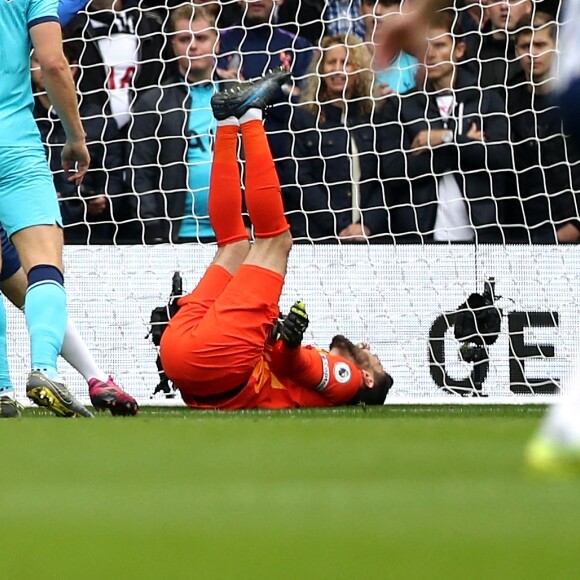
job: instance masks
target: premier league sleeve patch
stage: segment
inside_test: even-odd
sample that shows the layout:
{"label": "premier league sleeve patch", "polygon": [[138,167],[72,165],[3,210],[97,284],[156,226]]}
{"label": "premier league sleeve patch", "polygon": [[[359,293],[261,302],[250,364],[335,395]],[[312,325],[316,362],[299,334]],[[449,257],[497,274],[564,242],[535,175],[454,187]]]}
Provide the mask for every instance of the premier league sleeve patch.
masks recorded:
{"label": "premier league sleeve patch", "polygon": [[350,366],[344,362],[339,362],[334,365],[333,370],[334,377],[336,381],[342,384],[349,382],[351,378],[352,374]]}

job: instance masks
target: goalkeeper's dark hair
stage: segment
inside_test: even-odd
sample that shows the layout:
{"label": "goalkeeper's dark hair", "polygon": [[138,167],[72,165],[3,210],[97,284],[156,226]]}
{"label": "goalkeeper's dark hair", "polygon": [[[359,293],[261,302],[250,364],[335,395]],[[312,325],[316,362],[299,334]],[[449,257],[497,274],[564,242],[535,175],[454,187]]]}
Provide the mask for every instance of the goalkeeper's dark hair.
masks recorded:
{"label": "goalkeeper's dark hair", "polygon": [[359,404],[372,405],[383,405],[388,394],[394,382],[392,377],[388,373],[384,372],[374,376],[374,384],[372,388],[362,387],[354,398],[349,403],[353,405]]}

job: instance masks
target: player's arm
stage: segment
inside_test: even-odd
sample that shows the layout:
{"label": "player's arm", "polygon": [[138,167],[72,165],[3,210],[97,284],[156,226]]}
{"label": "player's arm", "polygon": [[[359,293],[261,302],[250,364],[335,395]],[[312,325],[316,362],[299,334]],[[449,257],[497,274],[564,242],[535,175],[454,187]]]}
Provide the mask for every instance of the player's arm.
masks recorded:
{"label": "player's arm", "polygon": [[49,21],[33,25],[29,31],[33,46],[42,71],[48,96],[61,121],[66,134],[67,140],[63,149],[62,158],[64,170],[68,172],[73,163],[77,163],[76,172],[68,179],[79,185],[88,169],[90,158],[85,141],[85,133],[79,116],[77,99],[74,85],[67,61],[62,50],[62,43],[61,28],[59,22]]}
{"label": "player's arm", "polygon": [[380,47],[384,48],[384,54],[389,55],[401,50],[415,56],[420,60],[424,58],[426,42],[425,32],[432,15],[438,11],[452,6],[452,0],[406,0],[400,13],[389,14],[389,25],[381,32],[382,36],[375,41],[379,47],[377,55],[379,65],[383,64],[380,60],[382,53]]}
{"label": "player's arm", "polygon": [[316,349],[312,347],[288,347],[282,340],[278,340],[272,348],[271,357],[271,371],[279,377],[286,377],[297,383],[304,388],[314,391],[334,405],[346,404],[353,400],[363,385],[363,379],[361,371],[352,363],[344,359]]}
{"label": "player's arm", "polygon": [[310,346],[304,347],[300,346],[309,323],[309,319],[303,302],[298,301],[293,304],[288,314],[277,324],[277,339],[272,348],[271,355],[271,370],[280,377],[287,377],[304,388],[316,392],[330,403],[334,405],[345,404],[351,401],[363,384],[362,374],[357,367],[344,359],[316,349]]}

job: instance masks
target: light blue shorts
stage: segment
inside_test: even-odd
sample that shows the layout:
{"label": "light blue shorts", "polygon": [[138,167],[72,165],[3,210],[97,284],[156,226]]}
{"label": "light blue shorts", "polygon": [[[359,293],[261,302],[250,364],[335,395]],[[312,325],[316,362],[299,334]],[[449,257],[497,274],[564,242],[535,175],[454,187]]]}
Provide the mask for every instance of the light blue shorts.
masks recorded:
{"label": "light blue shorts", "polygon": [[41,146],[33,146],[29,148],[19,147],[0,147],[0,221],[9,236],[25,228],[37,225],[52,225],[57,224],[62,227],[62,220],[57,195],[44,150]]}

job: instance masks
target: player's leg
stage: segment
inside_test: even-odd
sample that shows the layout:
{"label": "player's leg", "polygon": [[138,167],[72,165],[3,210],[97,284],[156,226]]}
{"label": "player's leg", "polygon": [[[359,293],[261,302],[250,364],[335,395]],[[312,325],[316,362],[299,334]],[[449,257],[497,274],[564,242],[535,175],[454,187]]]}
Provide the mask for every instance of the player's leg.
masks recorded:
{"label": "player's leg", "polygon": [[[89,387],[89,394],[92,404],[99,410],[110,410],[113,415],[135,415],[138,411],[138,406],[134,398],[123,391],[115,382],[113,378],[105,373],[97,363],[80,334],[73,320],[67,316],[67,323],[60,355],[83,376]],[[4,259],[0,273],[0,290],[16,307],[23,310],[27,286],[27,278],[22,268],[14,247],[7,238],[4,230],[0,227]]]}
{"label": "player's leg", "polygon": [[[0,296],[0,418],[14,418],[20,416],[20,407],[15,399],[14,390],[11,380],[9,371],[7,350],[6,333],[7,332],[6,315],[4,301]],[[2,262],[0,258],[0,269]]]}
{"label": "player's leg", "polygon": [[172,329],[181,323],[187,317],[189,327],[202,318],[228,284],[247,256],[250,249],[249,237],[242,218],[242,196],[237,156],[239,125],[237,118],[230,117],[218,121],[210,179],[208,207],[210,220],[215,233],[218,249],[211,264],[193,291],[179,301],[180,309],[172,320],[163,336],[166,342],[173,333]]}
{"label": "player's leg", "polygon": [[251,368],[262,355],[265,342],[279,313],[278,304],[283,287],[292,240],[284,213],[280,183],[263,125],[263,111],[276,91],[289,77],[286,71],[278,70],[247,86],[241,98],[234,94],[232,101],[241,103],[236,112],[239,116],[246,167],[245,199],[247,208],[254,230],[255,241],[246,259],[235,274],[231,283],[216,302],[214,315],[217,323],[228,316],[232,304],[236,304],[235,315],[228,318],[228,327],[232,335],[245,338],[245,359],[239,358],[239,367]]}
{"label": "player's leg", "polygon": [[[557,475],[580,474],[580,350],[576,354],[576,367],[570,378],[563,385],[564,397],[548,409],[539,429],[527,447],[526,454],[528,465],[538,472]],[[580,142],[580,124],[578,114],[578,98],[580,98],[580,76],[578,72],[579,55],[578,50],[579,43],[578,28],[580,13],[580,2],[568,2],[565,6],[563,20],[571,23],[560,30],[560,56],[558,69],[559,73],[556,94],[558,98],[566,132],[571,135],[576,145]]]}
{"label": "player's leg", "polygon": [[66,294],[64,287],[62,256],[63,239],[60,212],[56,194],[43,149],[11,149],[5,152],[2,165],[2,186],[0,190],[0,219],[17,250],[23,268],[27,276],[27,288],[25,300],[25,314],[30,336],[31,350],[31,371],[27,383],[27,395],[37,404],[47,407],[57,415],[93,417],[91,413],[73,397],[59,378],[56,361],[61,349],[67,321]]}
{"label": "player's leg", "polygon": [[244,264],[263,268],[274,272],[284,278],[286,272],[288,256],[292,246],[292,240],[284,212],[280,183],[269,146],[262,119],[263,112],[261,108],[251,108],[240,118],[240,122],[246,165],[246,205],[254,230],[255,242]]}
{"label": "player's leg", "polygon": [[248,235],[242,217],[242,196],[237,154],[238,146],[239,124],[238,120],[232,116],[222,120],[218,120],[210,180],[210,187],[208,205],[209,218],[216,236],[218,251],[211,266],[218,265],[233,275],[246,257],[250,248]]}
{"label": "player's leg", "polygon": [[178,384],[181,376],[189,373],[182,349],[187,347],[192,333],[230,282],[233,276],[246,258],[250,249],[249,236],[242,219],[242,195],[237,156],[239,125],[238,120],[232,117],[218,120],[210,180],[209,203],[209,215],[216,237],[218,248],[216,255],[204,275],[191,293],[179,300],[180,309],[170,321],[161,339],[160,354],[162,365],[168,377]]}
{"label": "player's leg", "polygon": [[562,385],[564,392],[562,399],[550,406],[545,415],[538,431],[530,442],[526,450],[526,459],[529,466],[537,472],[552,475],[580,475],[580,353],[578,353],[577,367],[570,378]]}
{"label": "player's leg", "polygon": [[[172,354],[166,349],[169,367],[162,360],[167,374],[186,396],[217,396],[246,383],[263,354],[265,340],[278,313],[278,303],[291,242],[281,203],[279,183],[261,122],[261,112],[289,75],[280,72],[253,83],[248,83],[240,92],[215,95],[212,106],[221,130],[226,122],[234,127],[237,122],[233,117],[242,116],[251,108],[250,130],[241,127],[247,166],[246,202],[252,219],[257,239],[240,266],[241,253],[235,257],[234,268],[227,261],[232,257],[225,252],[217,257],[205,276],[228,276],[227,282],[219,296],[190,333],[187,341],[172,341]],[[210,217],[220,243],[220,223],[229,224],[235,219],[231,213],[226,217],[217,212],[227,209],[222,202],[218,205],[210,192]],[[230,165],[220,171],[227,174],[237,173],[236,141],[238,129],[229,128],[232,139],[226,160]],[[235,205],[239,232],[243,226],[241,219],[241,195]],[[222,150],[216,141],[215,168]],[[165,345],[166,330],[162,343],[162,353]],[[260,210],[262,203],[267,207]]]}
{"label": "player's leg", "polygon": [[[6,314],[4,301],[0,296],[0,418],[12,418],[20,416],[20,406],[15,399],[13,387],[10,376],[8,362],[6,334],[7,334],[7,327]],[[0,257],[0,286],[5,272],[9,272],[10,266],[9,262],[6,268],[6,263],[4,259],[10,244],[4,230],[0,227],[0,242],[2,250],[2,254]]]}
{"label": "player's leg", "polygon": [[11,382],[8,364],[6,337],[6,314],[4,302],[0,297],[0,418],[14,418],[21,415],[20,406],[15,399],[14,389]]}

